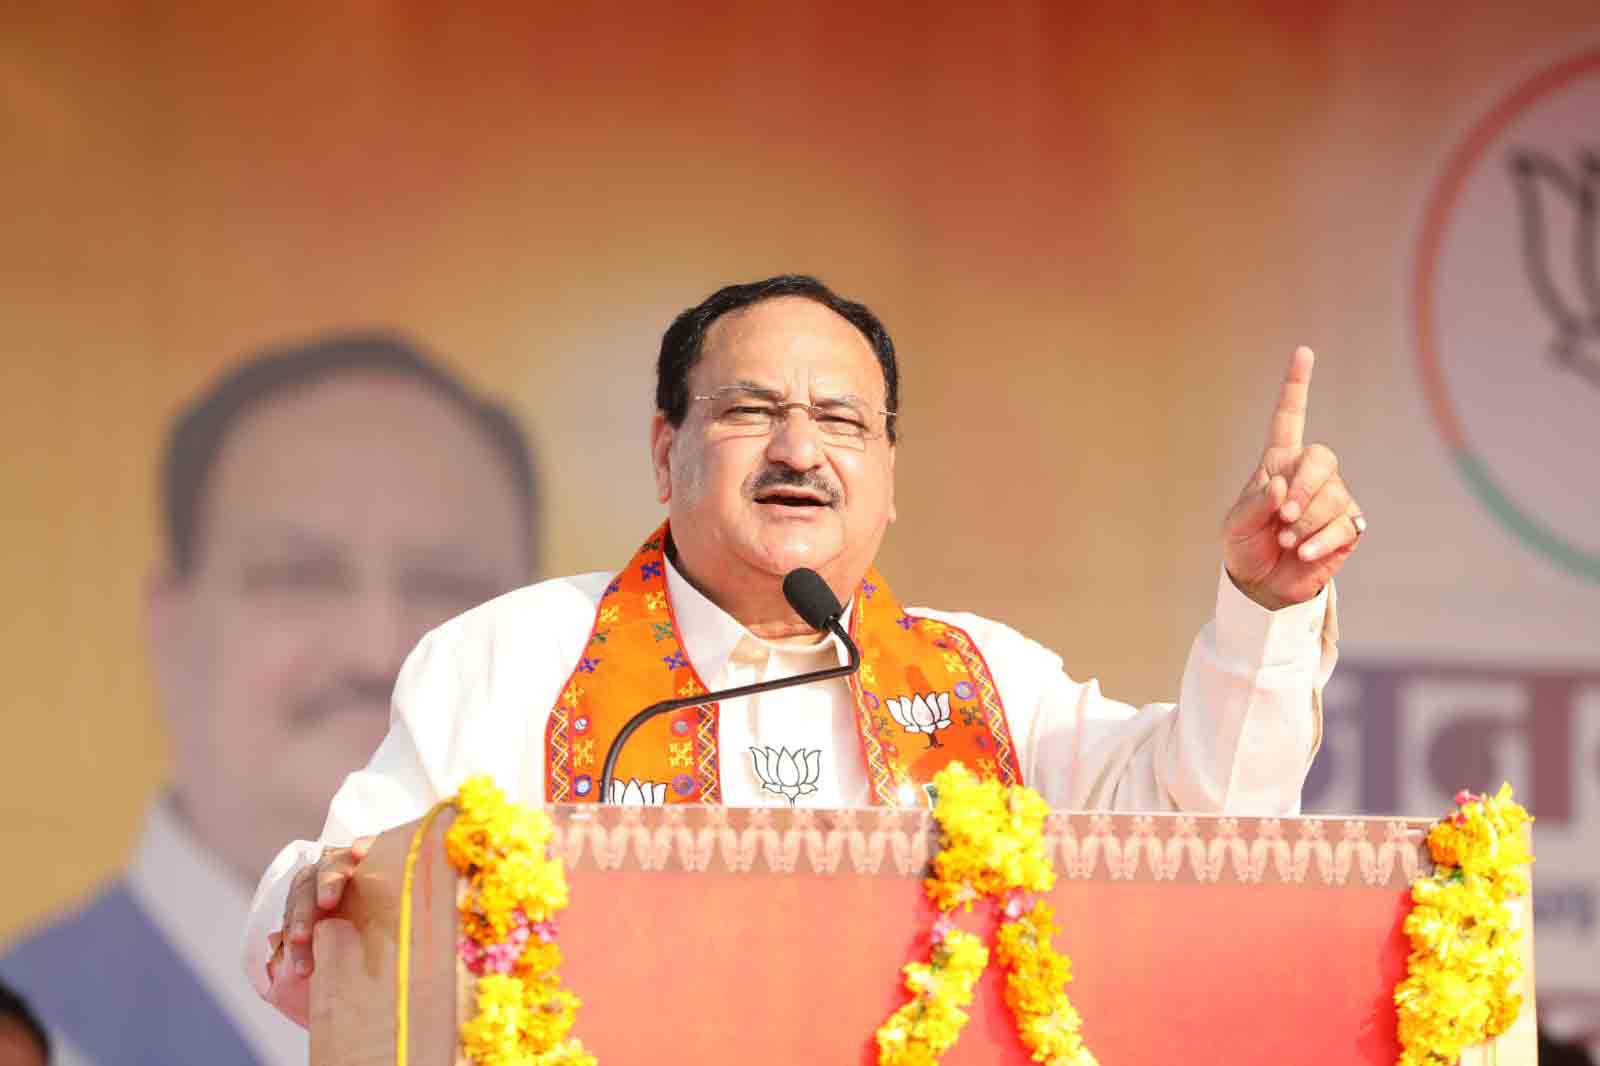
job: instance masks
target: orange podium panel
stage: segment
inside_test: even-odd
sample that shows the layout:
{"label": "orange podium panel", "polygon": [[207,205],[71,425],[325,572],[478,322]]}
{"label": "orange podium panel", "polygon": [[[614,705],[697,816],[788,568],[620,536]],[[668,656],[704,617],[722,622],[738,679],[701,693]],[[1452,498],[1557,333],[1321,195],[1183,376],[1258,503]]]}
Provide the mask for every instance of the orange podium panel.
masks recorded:
{"label": "orange podium panel", "polygon": [[[556,849],[566,861],[572,900],[559,919],[565,981],[582,999],[575,1032],[603,1064],[872,1064],[875,1029],[906,999],[900,967],[924,958],[934,915],[920,884],[937,837],[930,813],[922,810],[793,810],[676,806],[664,808],[552,808]],[[1401,930],[1411,879],[1430,869],[1423,844],[1427,821],[1324,818],[1270,819],[1056,812],[1046,827],[1058,881],[1048,898],[1062,927],[1055,945],[1073,959],[1072,1000],[1084,1019],[1083,1038],[1103,1066],[1211,1063],[1243,1066],[1315,1063],[1390,1066],[1399,1058],[1392,990],[1404,975],[1407,946]],[[396,946],[401,873],[416,823],[386,833],[360,868],[338,919],[318,925],[312,999],[312,1063],[317,1066],[395,1063]],[[409,1064],[439,1066],[456,1061],[454,1033],[471,1004],[471,981],[456,962],[456,879],[442,852],[448,813],[420,841],[413,889],[406,1022]],[[992,964],[977,989],[969,1023],[945,1062],[954,1066],[1028,1063],[1003,1000],[1001,971]],[[1535,1063],[1531,904],[1522,901],[1528,958],[1524,1012],[1512,1031],[1463,1062]],[[982,906],[958,922],[989,939],[998,919]]]}

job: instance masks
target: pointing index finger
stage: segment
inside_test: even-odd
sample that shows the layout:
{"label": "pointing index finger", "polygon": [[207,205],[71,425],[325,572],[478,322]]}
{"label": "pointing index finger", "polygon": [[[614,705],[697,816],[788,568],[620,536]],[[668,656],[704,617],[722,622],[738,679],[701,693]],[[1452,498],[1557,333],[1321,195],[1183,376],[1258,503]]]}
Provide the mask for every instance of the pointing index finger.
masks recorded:
{"label": "pointing index finger", "polygon": [[1310,383],[1315,355],[1310,348],[1301,345],[1293,353],[1282,386],[1269,431],[1268,448],[1302,448]]}

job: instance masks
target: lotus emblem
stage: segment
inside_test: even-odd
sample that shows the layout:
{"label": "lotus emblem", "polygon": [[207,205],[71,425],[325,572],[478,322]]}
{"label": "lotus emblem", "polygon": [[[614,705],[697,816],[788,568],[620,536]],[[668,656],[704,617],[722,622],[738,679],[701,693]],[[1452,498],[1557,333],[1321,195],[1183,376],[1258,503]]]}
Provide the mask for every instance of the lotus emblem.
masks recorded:
{"label": "lotus emblem", "polygon": [[659,806],[664,804],[667,784],[630,779],[625,782],[618,780],[611,781],[608,802],[616,806]]}
{"label": "lotus emblem", "polygon": [[758,747],[750,749],[754,770],[761,782],[764,790],[785,796],[793,807],[799,796],[815,793],[820,776],[822,751],[818,749],[798,749],[791,751],[785,748]]}
{"label": "lotus emblem", "polygon": [[885,701],[890,713],[897,723],[908,732],[927,735],[929,748],[942,746],[937,737],[937,732],[950,726],[951,720],[949,703],[950,693],[935,693],[927,695],[915,695],[909,698],[890,698]]}
{"label": "lotus emblem", "polygon": [[1509,166],[1521,216],[1524,265],[1536,301],[1552,321],[1555,334],[1550,343],[1550,353],[1558,364],[1600,388],[1600,155],[1586,151],[1570,170],[1557,160],[1533,150],[1512,151]]}

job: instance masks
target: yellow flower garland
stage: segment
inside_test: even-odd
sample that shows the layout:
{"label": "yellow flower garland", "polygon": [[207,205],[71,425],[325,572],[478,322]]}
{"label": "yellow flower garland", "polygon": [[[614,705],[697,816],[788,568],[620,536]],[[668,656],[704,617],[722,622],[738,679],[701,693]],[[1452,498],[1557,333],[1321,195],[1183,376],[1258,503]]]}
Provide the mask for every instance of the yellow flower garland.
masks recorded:
{"label": "yellow flower garland", "polygon": [[876,1033],[880,1066],[920,1066],[935,1063],[955,1042],[968,1017],[962,1008],[970,1004],[975,984],[987,966],[989,954],[978,937],[954,928],[937,932],[928,963],[909,963],[903,970],[912,1000],[895,1011]]}
{"label": "yellow flower garland", "polygon": [[1064,992],[1071,978],[1070,961],[1053,948],[1054,912],[1045,902],[1027,902],[1026,893],[1048,891],[1056,880],[1042,841],[1048,807],[1037,793],[1022,787],[1006,788],[993,779],[979,780],[957,762],[935,775],[935,818],[941,830],[940,848],[924,886],[929,899],[945,914],[934,925],[929,961],[905,966],[906,986],[912,997],[877,1030],[878,1066],[932,1066],[954,1044],[968,1018],[964,1010],[990,957],[978,937],[956,928],[947,913],[986,898],[1001,903],[1006,918],[996,935],[996,956],[1007,971],[1005,999],[1017,1023],[1019,1036],[1035,1061],[1060,1066],[1096,1066],[1078,1031],[1082,1022]]}
{"label": "yellow flower garland", "polygon": [[1403,924],[1411,945],[1407,976],[1395,990],[1402,1066],[1455,1066],[1464,1049],[1506,1033],[1521,1011],[1522,999],[1516,988],[1524,972],[1520,950],[1525,931],[1513,927],[1510,900],[1530,891],[1525,868],[1532,860],[1522,833],[1531,816],[1514,801],[1509,783],[1493,797],[1459,793],[1456,813],[1436,824],[1426,840],[1436,866],[1432,875],[1418,879],[1412,886],[1413,909]]}
{"label": "yellow flower garland", "polygon": [[458,952],[475,974],[476,1015],[461,1025],[460,1042],[469,1059],[483,1066],[595,1066],[597,1060],[570,1034],[580,1000],[560,982],[559,967],[563,957],[554,941],[553,916],[569,902],[563,864],[548,854],[553,829],[546,813],[510,804],[488,776],[466,780],[454,802],[458,814],[444,840],[449,861],[468,884],[459,906],[462,936]]}
{"label": "yellow flower garland", "polygon": [[1081,1018],[1063,991],[1072,978],[1069,958],[1053,949],[1051,941],[1056,929],[1052,907],[1040,900],[1020,918],[1003,924],[997,934],[996,952],[1001,964],[1007,967],[1005,999],[1017,1022],[1020,1037],[1036,1062],[1093,1066],[1095,1059],[1083,1043],[1080,1033]]}

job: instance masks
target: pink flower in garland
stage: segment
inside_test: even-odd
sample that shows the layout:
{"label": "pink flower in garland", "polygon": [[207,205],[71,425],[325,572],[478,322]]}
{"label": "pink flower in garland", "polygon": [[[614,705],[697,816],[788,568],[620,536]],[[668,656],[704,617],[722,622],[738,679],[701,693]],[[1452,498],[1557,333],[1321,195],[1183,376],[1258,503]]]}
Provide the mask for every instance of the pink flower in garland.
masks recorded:
{"label": "pink flower in garland", "polygon": [[549,921],[531,925],[524,912],[519,908],[511,914],[511,927],[505,939],[489,945],[482,945],[468,937],[462,937],[458,942],[458,954],[465,966],[477,977],[490,973],[510,974],[530,937],[537,934],[543,942],[550,942],[554,934],[554,923]]}
{"label": "pink flower in garland", "polygon": [[1032,894],[1017,888],[1006,895],[1004,907],[1004,914],[1008,920],[1015,921],[1032,908],[1034,900]]}

